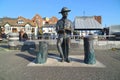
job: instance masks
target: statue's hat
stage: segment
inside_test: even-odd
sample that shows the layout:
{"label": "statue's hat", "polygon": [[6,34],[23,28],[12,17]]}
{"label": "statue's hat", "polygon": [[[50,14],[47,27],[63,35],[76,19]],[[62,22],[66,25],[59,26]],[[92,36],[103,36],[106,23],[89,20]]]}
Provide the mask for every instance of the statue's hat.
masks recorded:
{"label": "statue's hat", "polygon": [[66,12],[70,12],[72,10],[70,10],[66,7],[64,7],[60,10],[62,11],[58,13],[61,13]]}

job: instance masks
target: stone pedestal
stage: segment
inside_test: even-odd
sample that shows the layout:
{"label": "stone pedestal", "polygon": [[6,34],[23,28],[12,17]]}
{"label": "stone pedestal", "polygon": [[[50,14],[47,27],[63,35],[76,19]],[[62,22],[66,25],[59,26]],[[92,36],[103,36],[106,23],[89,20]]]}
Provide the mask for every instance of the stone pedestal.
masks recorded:
{"label": "stone pedestal", "polygon": [[84,37],[84,63],[89,64],[95,64],[96,62],[95,56],[93,43],[93,39],[94,39],[92,35]]}

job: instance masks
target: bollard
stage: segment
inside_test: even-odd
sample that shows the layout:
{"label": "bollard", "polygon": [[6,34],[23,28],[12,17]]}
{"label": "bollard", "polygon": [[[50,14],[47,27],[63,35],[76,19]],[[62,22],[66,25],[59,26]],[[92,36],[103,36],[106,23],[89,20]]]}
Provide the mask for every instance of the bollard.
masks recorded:
{"label": "bollard", "polygon": [[18,45],[19,39],[19,34],[17,33],[9,33],[9,39],[8,46],[9,44],[9,49],[14,50],[16,50]]}
{"label": "bollard", "polygon": [[37,63],[43,64],[44,63],[47,61],[48,53],[48,46],[47,42],[43,41],[40,41],[39,44],[39,52],[37,53],[36,62]]}
{"label": "bollard", "polygon": [[84,63],[89,64],[95,64],[96,62],[95,56],[93,43],[93,39],[94,39],[92,35],[90,35],[85,37],[84,38]]}

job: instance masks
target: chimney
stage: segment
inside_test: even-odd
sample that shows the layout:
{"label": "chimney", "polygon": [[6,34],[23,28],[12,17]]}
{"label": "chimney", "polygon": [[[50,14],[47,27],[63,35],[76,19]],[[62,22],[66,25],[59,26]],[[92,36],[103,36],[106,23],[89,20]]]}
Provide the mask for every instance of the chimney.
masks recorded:
{"label": "chimney", "polygon": [[94,16],[95,20],[97,20],[101,25],[101,16]]}

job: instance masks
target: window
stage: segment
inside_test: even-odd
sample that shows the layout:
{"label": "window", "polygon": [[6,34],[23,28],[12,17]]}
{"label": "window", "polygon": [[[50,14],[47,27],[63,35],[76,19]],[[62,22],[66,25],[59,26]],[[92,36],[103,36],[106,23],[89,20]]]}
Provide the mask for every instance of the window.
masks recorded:
{"label": "window", "polygon": [[25,25],[25,30],[28,31],[32,30],[31,29],[31,26],[28,24]]}
{"label": "window", "polygon": [[9,26],[8,25],[7,30],[11,30],[11,27]]}
{"label": "window", "polygon": [[12,32],[17,32],[17,28],[12,28]]}
{"label": "window", "polygon": [[29,28],[28,26],[28,30],[31,30],[30,26]]}
{"label": "window", "polygon": [[18,24],[21,24],[25,22],[22,20],[18,20]]}
{"label": "window", "polygon": [[10,29],[11,31],[11,28],[9,24],[6,24],[5,26],[5,30],[9,31]]}
{"label": "window", "polygon": [[35,30],[36,29],[32,28],[32,32],[35,32]]}

